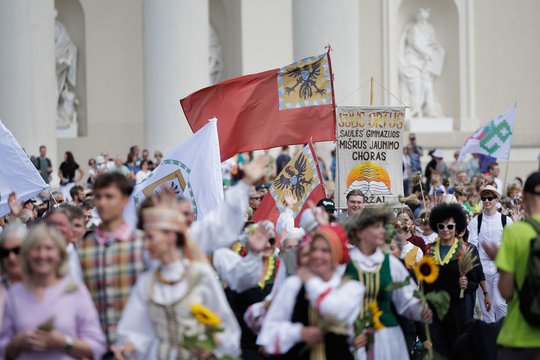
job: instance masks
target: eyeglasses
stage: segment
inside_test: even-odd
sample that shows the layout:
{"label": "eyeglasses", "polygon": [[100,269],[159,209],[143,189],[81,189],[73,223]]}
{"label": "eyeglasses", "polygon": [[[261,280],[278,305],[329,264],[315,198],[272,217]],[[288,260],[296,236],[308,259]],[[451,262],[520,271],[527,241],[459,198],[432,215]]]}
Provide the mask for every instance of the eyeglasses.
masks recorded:
{"label": "eyeglasses", "polygon": [[8,249],[4,248],[0,248],[0,258],[3,259],[9,257],[11,253],[14,253],[15,255],[19,255],[20,249],[20,247],[15,247],[13,248]]}
{"label": "eyeglasses", "polygon": [[495,198],[493,197],[487,196],[489,197],[481,197],[481,200],[484,201],[491,201]]}
{"label": "eyeglasses", "polygon": [[446,229],[450,231],[454,230],[456,224],[452,223],[445,224],[441,223],[438,223],[437,226],[438,230],[442,231],[442,230]]}

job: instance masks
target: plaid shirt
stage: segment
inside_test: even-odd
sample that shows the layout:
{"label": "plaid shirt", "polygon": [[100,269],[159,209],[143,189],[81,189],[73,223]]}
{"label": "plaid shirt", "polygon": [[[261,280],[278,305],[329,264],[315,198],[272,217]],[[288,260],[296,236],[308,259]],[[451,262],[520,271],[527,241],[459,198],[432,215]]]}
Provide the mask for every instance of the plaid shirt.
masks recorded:
{"label": "plaid shirt", "polygon": [[112,234],[97,229],[84,240],[79,252],[84,281],[91,294],[99,315],[99,319],[107,341],[108,347],[116,342],[116,327],[120,319],[122,311],[128,299],[131,288],[135,284],[138,274],[145,270],[143,259],[143,243],[142,238],[130,230],[129,225],[125,224]]}

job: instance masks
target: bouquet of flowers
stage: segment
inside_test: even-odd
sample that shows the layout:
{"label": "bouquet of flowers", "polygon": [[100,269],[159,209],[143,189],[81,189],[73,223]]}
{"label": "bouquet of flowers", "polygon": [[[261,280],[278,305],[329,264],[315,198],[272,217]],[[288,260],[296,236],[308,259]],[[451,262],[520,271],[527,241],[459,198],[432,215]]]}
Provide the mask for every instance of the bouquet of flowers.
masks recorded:
{"label": "bouquet of flowers", "polygon": [[[193,315],[199,324],[203,325],[204,329],[202,333],[189,336],[184,336],[182,340],[181,347],[193,353],[198,350],[205,350],[213,352],[217,348],[218,344],[216,340],[216,334],[225,331],[221,326],[220,328],[221,322],[219,316],[201,304],[192,304],[190,307]],[[236,360],[238,359],[229,355],[225,355],[222,359],[229,360]]]}
{"label": "bouquet of flowers", "polygon": [[382,316],[382,311],[380,310],[376,301],[372,301],[359,317],[355,320],[354,324],[354,328],[355,336],[359,336],[365,332],[367,336],[366,353],[369,353],[374,343],[374,336],[375,332],[380,330],[384,328],[384,326],[380,320],[381,314]]}

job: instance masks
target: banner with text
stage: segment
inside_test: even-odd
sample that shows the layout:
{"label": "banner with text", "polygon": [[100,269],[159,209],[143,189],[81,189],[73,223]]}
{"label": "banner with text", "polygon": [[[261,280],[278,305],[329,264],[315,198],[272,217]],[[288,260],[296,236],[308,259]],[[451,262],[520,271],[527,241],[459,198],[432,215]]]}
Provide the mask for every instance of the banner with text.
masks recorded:
{"label": "banner with text", "polygon": [[405,111],[405,107],[375,107],[341,106],[337,108],[337,173],[335,197],[337,201],[338,208],[347,208],[346,196],[350,191],[358,189],[364,193],[366,205],[373,205],[396,202],[398,195],[403,193],[403,170],[402,166],[403,138]]}

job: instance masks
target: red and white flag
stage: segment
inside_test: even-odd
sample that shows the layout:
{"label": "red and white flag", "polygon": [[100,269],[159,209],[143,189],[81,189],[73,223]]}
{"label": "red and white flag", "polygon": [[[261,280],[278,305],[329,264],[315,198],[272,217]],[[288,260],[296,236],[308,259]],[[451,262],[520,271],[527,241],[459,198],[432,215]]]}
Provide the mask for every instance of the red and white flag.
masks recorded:
{"label": "red and white flag", "polygon": [[295,144],[303,144],[313,141],[334,141],[336,136],[333,85],[329,52],[321,55],[307,58],[285,67],[231,79],[200,90],[188,96],[180,101],[185,115],[194,133],[207,124],[207,119],[217,117],[219,120],[217,124],[222,162],[239,153]]}
{"label": "red and white flag", "polygon": [[326,194],[319,167],[317,158],[311,143],[297,153],[279,174],[272,183],[268,192],[252,217],[252,221],[271,220],[275,225],[280,214],[286,210],[284,198],[284,194],[286,190],[290,190],[297,201],[292,210],[295,221],[295,226],[298,227],[301,215],[304,210],[308,208],[307,202],[309,200],[315,203],[326,197]]}

